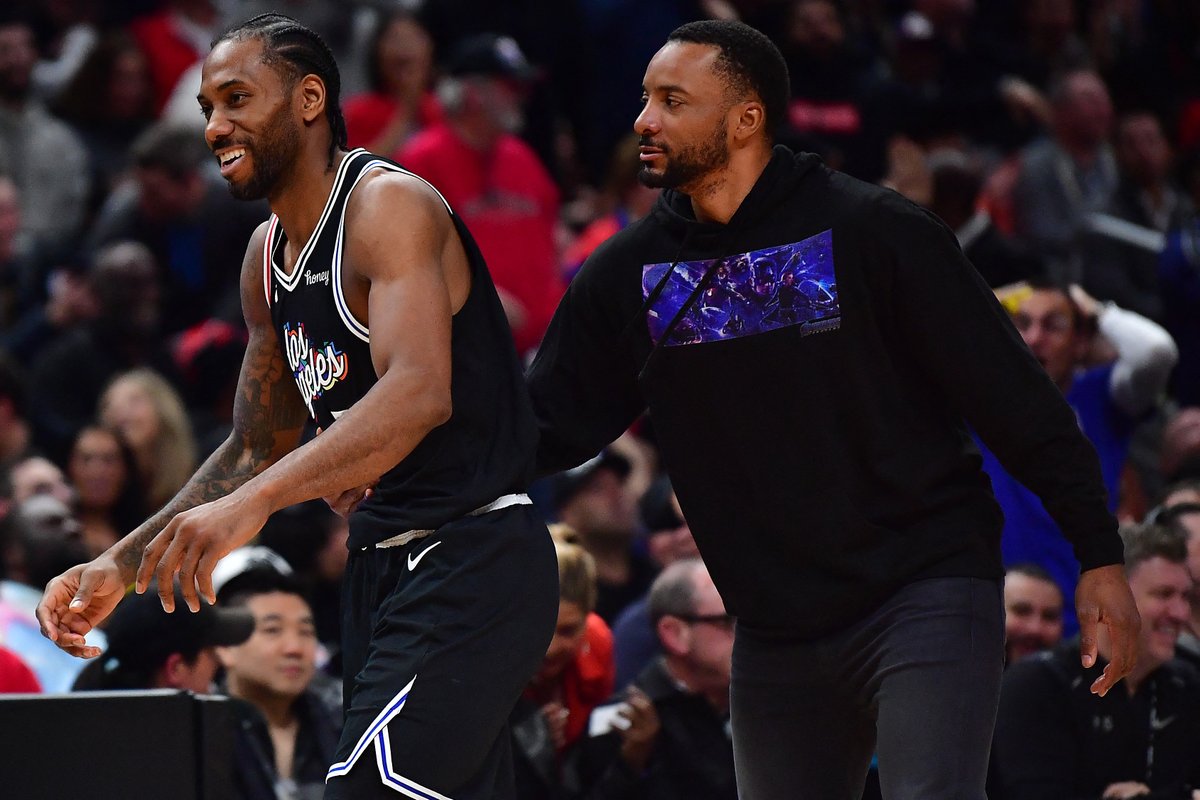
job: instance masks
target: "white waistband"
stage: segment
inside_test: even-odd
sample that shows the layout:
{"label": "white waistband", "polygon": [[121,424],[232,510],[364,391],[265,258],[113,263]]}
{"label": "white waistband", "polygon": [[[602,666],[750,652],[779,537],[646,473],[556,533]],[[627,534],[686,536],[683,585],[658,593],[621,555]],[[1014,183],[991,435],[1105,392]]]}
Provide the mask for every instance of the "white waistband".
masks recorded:
{"label": "white waistband", "polygon": [[[486,505],[469,512],[465,516],[478,516],[513,506],[522,505],[531,505],[532,501],[527,494],[508,494],[500,497]],[[426,537],[434,533],[436,529],[411,530],[377,543],[374,547],[382,549],[402,546],[414,540]]]}

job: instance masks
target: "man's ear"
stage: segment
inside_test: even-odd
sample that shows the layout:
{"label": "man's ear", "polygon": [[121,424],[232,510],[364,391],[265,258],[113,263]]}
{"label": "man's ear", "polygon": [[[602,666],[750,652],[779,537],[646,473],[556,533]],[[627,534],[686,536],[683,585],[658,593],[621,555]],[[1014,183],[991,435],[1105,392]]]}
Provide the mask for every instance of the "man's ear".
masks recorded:
{"label": "man's ear", "polygon": [[678,656],[686,655],[690,648],[691,629],[683,620],[671,615],[664,615],[657,623],[656,632],[665,652],[670,655]]}
{"label": "man's ear", "polygon": [[735,124],[733,135],[735,142],[742,143],[750,141],[761,133],[766,123],[765,107],[757,99],[736,104],[731,108],[731,114],[736,114]]}
{"label": "man's ear", "polygon": [[306,123],[311,123],[318,119],[325,114],[325,105],[327,100],[326,87],[320,77],[314,74],[308,74],[301,79],[299,88],[301,103],[301,115]]}

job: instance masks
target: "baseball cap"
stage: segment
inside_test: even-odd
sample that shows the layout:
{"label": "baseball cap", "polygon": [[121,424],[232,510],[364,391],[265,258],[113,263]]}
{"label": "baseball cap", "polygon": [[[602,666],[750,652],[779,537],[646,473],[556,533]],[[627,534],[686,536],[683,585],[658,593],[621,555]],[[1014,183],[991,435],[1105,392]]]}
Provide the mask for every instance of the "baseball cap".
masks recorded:
{"label": "baseball cap", "polygon": [[244,609],[217,608],[201,601],[199,611],[192,613],[187,606],[177,585],[174,590],[176,611],[172,614],[164,611],[156,589],[152,587],[143,594],[130,594],[118,605],[105,629],[109,648],[98,658],[110,668],[125,667],[136,669],[151,669],[157,667],[173,652],[193,652],[206,647],[237,645],[246,641],[254,631],[254,617]]}
{"label": "baseball cap", "polygon": [[234,550],[218,562],[212,573],[212,583],[215,592],[219,594],[230,581],[249,571],[261,569],[271,569],[282,575],[289,576],[293,574],[293,570],[289,563],[278,553],[270,548],[259,545],[239,548]]}
{"label": "baseball cap", "polygon": [[446,64],[446,73],[453,76],[482,75],[511,78],[521,81],[533,80],[539,73],[527,60],[516,41],[512,37],[490,33],[483,33],[466,38],[453,48]]}
{"label": "baseball cap", "polygon": [[631,464],[625,457],[614,451],[607,448],[594,457],[577,466],[556,475],[552,483],[552,494],[555,508],[559,509],[580,492],[597,472],[604,469],[611,470],[623,480],[630,474]]}

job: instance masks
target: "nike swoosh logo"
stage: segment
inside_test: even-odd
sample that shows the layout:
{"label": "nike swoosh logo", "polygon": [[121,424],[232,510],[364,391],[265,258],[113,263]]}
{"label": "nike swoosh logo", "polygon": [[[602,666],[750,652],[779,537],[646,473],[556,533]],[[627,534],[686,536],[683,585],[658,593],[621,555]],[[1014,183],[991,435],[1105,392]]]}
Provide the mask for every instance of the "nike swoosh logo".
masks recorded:
{"label": "nike swoosh logo", "polygon": [[427,553],[443,542],[439,541],[430,545],[419,553],[415,554],[410,553],[407,558],[407,565],[410,572],[414,570]]}

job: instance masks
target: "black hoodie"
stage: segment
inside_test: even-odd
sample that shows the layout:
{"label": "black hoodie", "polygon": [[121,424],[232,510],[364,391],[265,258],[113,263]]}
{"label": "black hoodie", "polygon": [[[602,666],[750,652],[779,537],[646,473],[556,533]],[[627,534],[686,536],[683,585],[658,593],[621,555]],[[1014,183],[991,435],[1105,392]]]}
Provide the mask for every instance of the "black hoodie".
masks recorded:
{"label": "black hoodie", "polygon": [[833,632],[862,617],[907,582],[937,576],[1002,577],[999,543],[1002,518],[967,428],[973,427],[1009,471],[1039,495],[1074,547],[1084,569],[1121,562],[1122,547],[1105,500],[1097,458],[1071,411],[943,223],[898,195],[828,169],[817,158],[776,147],[770,163],[727,225],[697,222],[687,196],[666,191],[652,214],[613,237],[590,257],[566,293],[531,369],[530,386],[541,429],[539,467],[544,473],[571,467],[594,455],[648,408],[665,462],[686,518],[726,606],[743,624],[807,638]]}

